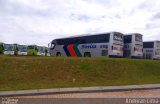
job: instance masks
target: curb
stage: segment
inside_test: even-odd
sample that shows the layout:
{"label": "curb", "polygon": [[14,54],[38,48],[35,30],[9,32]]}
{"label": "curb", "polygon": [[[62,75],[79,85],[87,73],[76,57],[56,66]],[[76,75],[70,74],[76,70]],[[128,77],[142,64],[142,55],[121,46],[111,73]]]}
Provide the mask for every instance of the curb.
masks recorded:
{"label": "curb", "polygon": [[0,91],[0,97],[5,97],[20,96],[25,96],[38,95],[42,95],[57,94],[75,93],[88,93],[103,92],[112,92],[125,91],[140,90],[145,90],[160,89],[160,84],[150,84],[146,85],[137,85],[121,86],[116,86],[100,87],[87,87],[71,88],[64,88],[48,89],[41,89],[31,90],[27,90],[11,91]]}

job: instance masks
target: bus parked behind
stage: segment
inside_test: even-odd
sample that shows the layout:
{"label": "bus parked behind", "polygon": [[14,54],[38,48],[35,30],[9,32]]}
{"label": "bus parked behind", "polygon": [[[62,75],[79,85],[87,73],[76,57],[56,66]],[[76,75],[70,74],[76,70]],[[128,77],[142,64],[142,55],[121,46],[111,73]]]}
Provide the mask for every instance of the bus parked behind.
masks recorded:
{"label": "bus parked behind", "polygon": [[46,48],[46,47],[41,46],[37,46],[38,51],[37,54],[37,55],[41,56],[45,56]]}
{"label": "bus parked behind", "polygon": [[144,59],[151,59],[156,60],[160,60],[160,41],[145,41],[147,42],[143,42],[143,46],[144,52],[143,51],[144,54],[143,55]]}
{"label": "bus parked behind", "polygon": [[15,45],[13,44],[5,44],[4,42],[4,54],[7,55],[14,55],[15,53]]}
{"label": "bus parked behind", "polygon": [[17,45],[18,53],[18,55],[27,55],[27,46],[25,45]]}
{"label": "bus parked behind", "polygon": [[143,36],[141,34],[137,33],[130,33],[132,34],[128,34],[124,35],[124,57],[127,58],[143,58]]}

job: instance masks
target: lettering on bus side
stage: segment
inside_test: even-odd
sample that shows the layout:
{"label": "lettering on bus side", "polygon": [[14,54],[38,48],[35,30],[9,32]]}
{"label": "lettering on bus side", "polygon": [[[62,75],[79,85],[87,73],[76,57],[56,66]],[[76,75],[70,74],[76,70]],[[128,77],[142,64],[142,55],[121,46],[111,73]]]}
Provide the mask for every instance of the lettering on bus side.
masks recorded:
{"label": "lettering on bus side", "polygon": [[117,41],[123,41],[123,36],[120,34],[114,34],[113,39]]}
{"label": "lettering on bus side", "polygon": [[103,48],[107,49],[108,47],[108,45],[102,45],[104,44],[100,45],[100,48]]}
{"label": "lettering on bus side", "polygon": [[96,48],[96,45],[92,44],[85,44],[87,45],[83,45],[82,44],[81,49],[92,49]]}
{"label": "lettering on bus side", "polygon": [[147,49],[146,52],[148,53],[152,53],[154,51],[150,49]]}

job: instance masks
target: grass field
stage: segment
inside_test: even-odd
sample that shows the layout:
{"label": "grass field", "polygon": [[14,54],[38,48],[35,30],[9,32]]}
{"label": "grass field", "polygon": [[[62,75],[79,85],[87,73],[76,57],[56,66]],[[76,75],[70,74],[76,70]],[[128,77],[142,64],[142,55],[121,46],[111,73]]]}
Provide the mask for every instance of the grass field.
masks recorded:
{"label": "grass field", "polygon": [[147,84],[155,84],[160,83],[160,61],[147,60],[125,59],[100,58],[67,58],[60,57],[62,58],[50,57],[38,57],[26,56],[22,57],[18,56],[0,56],[0,89],[1,91],[8,90],[17,90],[30,89],[53,88],[76,87],[103,86],[124,85]]}

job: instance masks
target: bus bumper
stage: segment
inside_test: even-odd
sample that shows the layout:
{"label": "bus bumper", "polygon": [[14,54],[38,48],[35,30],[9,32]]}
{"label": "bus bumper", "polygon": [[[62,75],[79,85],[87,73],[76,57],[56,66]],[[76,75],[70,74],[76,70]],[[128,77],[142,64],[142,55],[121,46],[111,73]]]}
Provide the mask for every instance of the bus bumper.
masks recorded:
{"label": "bus bumper", "polygon": [[123,56],[111,55],[108,56],[111,58],[123,58]]}
{"label": "bus bumper", "polygon": [[4,54],[7,55],[14,55],[14,51],[4,51]]}
{"label": "bus bumper", "polygon": [[131,58],[136,59],[143,59],[143,56],[131,56]]}
{"label": "bus bumper", "polygon": [[160,58],[153,58],[153,60],[160,60]]}

